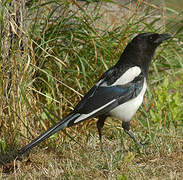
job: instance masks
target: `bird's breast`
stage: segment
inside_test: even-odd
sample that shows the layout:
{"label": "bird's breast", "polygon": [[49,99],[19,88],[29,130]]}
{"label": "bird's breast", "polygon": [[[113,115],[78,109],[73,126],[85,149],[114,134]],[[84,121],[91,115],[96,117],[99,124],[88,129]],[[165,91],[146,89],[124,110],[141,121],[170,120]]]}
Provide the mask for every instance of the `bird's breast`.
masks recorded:
{"label": "bird's breast", "polygon": [[144,95],[147,87],[146,80],[144,80],[143,88],[142,89],[138,96],[118,106],[112,110],[111,110],[109,114],[111,115],[109,116],[111,116],[126,122],[130,121],[131,119],[134,115],[140,106],[142,104]]}

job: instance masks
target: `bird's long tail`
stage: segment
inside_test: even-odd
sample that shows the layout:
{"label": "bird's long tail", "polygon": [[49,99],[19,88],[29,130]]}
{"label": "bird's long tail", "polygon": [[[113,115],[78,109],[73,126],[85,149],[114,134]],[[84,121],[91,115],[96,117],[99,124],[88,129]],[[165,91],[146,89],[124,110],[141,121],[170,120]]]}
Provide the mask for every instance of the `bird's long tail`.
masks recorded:
{"label": "bird's long tail", "polygon": [[69,122],[73,121],[79,117],[81,115],[78,113],[70,113],[70,114],[56,124],[49,129],[44,133],[35,139],[30,143],[25,146],[18,151],[18,156],[22,155],[23,154],[34,147],[47,138],[49,138],[49,137],[65,127],[69,124]]}

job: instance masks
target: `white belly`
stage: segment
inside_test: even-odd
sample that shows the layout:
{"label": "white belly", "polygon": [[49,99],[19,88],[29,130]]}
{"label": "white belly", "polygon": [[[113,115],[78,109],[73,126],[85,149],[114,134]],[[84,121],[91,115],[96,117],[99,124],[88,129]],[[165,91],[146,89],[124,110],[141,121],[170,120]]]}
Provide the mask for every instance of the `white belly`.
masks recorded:
{"label": "white belly", "polygon": [[113,117],[114,117],[123,121],[126,122],[130,121],[131,119],[134,115],[140,106],[142,104],[144,95],[147,87],[146,80],[144,80],[144,84],[142,89],[139,95],[135,98],[129,101],[118,106],[112,110],[111,110],[109,114]]}

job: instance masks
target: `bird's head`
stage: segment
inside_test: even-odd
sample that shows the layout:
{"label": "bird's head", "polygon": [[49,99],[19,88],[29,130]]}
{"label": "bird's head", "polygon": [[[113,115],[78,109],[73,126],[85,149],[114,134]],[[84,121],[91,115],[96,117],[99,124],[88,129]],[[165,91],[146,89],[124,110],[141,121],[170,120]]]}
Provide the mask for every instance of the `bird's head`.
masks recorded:
{"label": "bird's head", "polygon": [[141,49],[145,51],[150,49],[155,50],[156,48],[157,47],[164,41],[172,37],[171,35],[166,33],[162,34],[154,33],[144,33],[137,35],[132,41],[131,43],[135,45],[138,49]]}
{"label": "bird's head", "polygon": [[170,34],[163,33],[165,34],[151,33],[143,33],[138,35],[127,45],[120,59],[123,61],[118,62],[122,64],[128,63],[129,64],[136,65],[140,66],[146,75],[147,77],[149,66],[155,51],[158,46],[164,41],[172,37],[171,36]]}

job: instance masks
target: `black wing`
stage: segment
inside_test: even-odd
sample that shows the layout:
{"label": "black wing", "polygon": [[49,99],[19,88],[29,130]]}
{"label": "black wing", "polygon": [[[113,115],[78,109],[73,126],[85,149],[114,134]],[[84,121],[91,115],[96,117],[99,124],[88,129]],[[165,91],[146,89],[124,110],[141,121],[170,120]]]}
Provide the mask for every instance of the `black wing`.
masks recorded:
{"label": "black wing", "polygon": [[[144,81],[144,77],[142,73],[138,76],[132,81],[124,85],[110,86],[103,86],[99,84],[92,87],[90,90],[75,107],[74,111],[79,113],[82,114],[91,114],[92,117],[100,115],[106,113],[114,108],[120,104],[121,104],[133,98],[137,97],[141,90],[142,90]],[[100,81],[102,85],[104,81],[100,80]]]}

